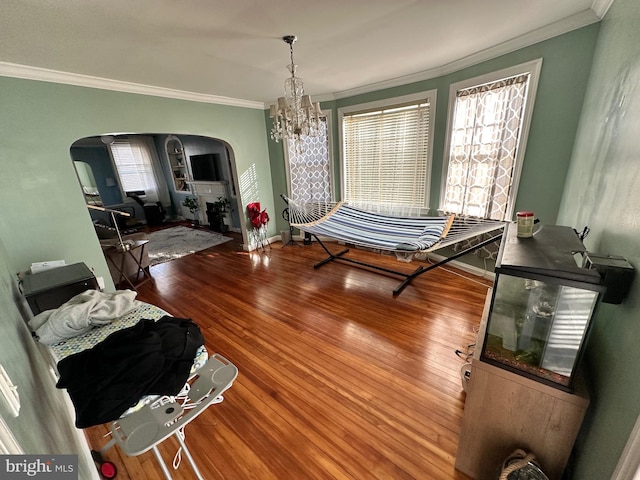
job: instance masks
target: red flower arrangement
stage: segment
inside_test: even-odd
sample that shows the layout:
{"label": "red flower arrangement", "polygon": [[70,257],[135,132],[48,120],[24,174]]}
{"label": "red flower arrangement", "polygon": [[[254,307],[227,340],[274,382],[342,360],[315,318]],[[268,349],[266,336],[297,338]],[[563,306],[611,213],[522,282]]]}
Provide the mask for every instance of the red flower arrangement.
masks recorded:
{"label": "red flower arrangement", "polygon": [[262,210],[259,202],[252,202],[247,205],[247,208],[252,226],[257,229],[267,225],[270,219],[266,209]]}
{"label": "red flower arrangement", "polygon": [[253,230],[253,234],[256,244],[262,247],[263,251],[265,250],[265,243],[271,247],[267,239],[266,232],[267,225],[270,219],[266,211],[266,209],[262,210],[259,202],[252,202],[247,205],[247,209]]}

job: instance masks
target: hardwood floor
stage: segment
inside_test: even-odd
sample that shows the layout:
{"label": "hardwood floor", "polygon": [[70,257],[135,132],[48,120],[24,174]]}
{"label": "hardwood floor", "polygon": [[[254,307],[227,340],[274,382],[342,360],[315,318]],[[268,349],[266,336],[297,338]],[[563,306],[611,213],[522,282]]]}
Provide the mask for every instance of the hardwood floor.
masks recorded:
{"label": "hardwood floor", "polygon": [[[282,246],[279,242],[265,252],[242,253],[237,236],[233,241],[150,269],[154,280],[140,287],[138,299],[157,305],[175,316],[192,318],[202,329],[208,351],[222,354],[238,367],[239,375],[222,404],[212,406],[186,428],[186,442],[206,479],[468,479],[454,468],[464,400],[459,372],[464,361],[454,353],[474,341],[489,280],[482,285],[437,268],[419,278],[395,299],[390,292],[400,283],[397,278],[334,262],[314,271],[312,264],[325,257],[319,246]],[[132,458],[124,457],[116,446],[105,455],[119,466],[118,479],[156,479],[164,477],[151,452]],[[417,264],[402,265],[392,257],[356,251],[357,257],[413,271]],[[98,449],[104,445],[105,426],[86,430],[91,444]],[[178,445],[172,438],[161,445],[161,453],[169,465]],[[176,480],[196,478],[185,460],[172,474]]]}

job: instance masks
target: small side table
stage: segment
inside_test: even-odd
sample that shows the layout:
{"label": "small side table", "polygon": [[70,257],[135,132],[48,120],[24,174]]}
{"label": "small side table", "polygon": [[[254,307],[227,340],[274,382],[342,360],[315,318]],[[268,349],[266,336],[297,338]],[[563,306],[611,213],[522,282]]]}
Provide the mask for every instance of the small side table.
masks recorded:
{"label": "small side table", "polygon": [[[103,252],[107,261],[111,263],[116,268],[120,275],[116,285],[120,285],[124,279],[130,285],[132,289],[137,291],[136,287],[152,279],[151,275],[142,265],[143,256],[145,247],[149,240],[137,240],[129,243],[130,247],[127,251],[121,251],[115,246],[103,247]],[[138,267],[136,272],[135,285],[125,273],[125,263],[128,255]],[[139,279],[142,273],[142,280]]]}

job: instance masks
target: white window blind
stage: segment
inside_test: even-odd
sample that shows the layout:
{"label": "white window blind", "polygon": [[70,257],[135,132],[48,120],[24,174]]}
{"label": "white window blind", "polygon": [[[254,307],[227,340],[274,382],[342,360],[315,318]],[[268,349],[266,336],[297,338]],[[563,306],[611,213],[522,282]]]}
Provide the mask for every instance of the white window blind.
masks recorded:
{"label": "white window blind", "polygon": [[141,139],[130,138],[129,140],[119,140],[109,146],[118,174],[122,188],[125,193],[129,192],[144,191],[146,199],[154,202],[158,200],[158,186],[155,175],[151,156],[145,141]]}
{"label": "white window blind", "polygon": [[287,142],[287,158],[289,182],[289,197],[300,204],[317,202],[321,203],[330,202],[332,198],[331,163],[329,153],[327,119],[321,120],[319,136],[313,137],[301,136],[302,148],[296,148],[295,142]]}
{"label": "white window blind", "polygon": [[345,201],[365,208],[385,205],[391,207],[406,207],[419,211],[427,207],[428,183],[430,165],[429,156],[430,109],[431,105],[427,98],[410,104],[398,105],[368,111],[352,112],[343,116],[344,188],[343,196]]}
{"label": "white window blind", "polygon": [[513,200],[514,174],[518,156],[531,73],[524,73],[496,81],[461,89],[456,91],[453,118],[450,128],[448,166],[442,210],[454,213],[498,220],[507,220]]}

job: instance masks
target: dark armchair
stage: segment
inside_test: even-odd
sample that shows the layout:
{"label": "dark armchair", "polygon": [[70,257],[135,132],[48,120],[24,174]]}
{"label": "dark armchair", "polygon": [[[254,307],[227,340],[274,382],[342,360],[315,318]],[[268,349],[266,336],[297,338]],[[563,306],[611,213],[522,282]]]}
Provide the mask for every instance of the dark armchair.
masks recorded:
{"label": "dark armchair", "polygon": [[128,196],[138,203],[143,209],[145,216],[147,224],[151,226],[155,225],[159,225],[163,223],[165,216],[165,212],[163,207],[160,201],[153,203],[149,202],[145,202],[140,198],[139,194],[143,194],[143,192],[127,192],[127,196]]}

